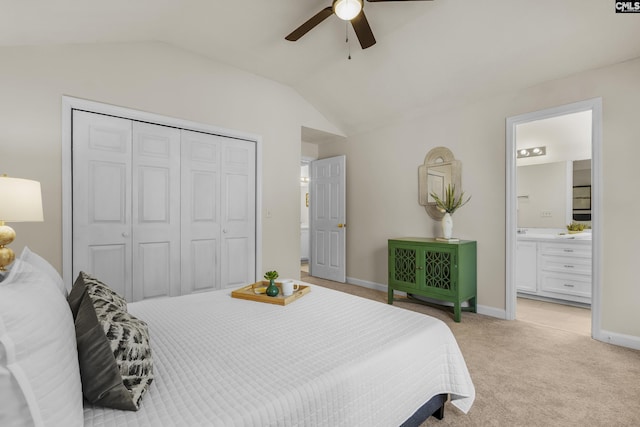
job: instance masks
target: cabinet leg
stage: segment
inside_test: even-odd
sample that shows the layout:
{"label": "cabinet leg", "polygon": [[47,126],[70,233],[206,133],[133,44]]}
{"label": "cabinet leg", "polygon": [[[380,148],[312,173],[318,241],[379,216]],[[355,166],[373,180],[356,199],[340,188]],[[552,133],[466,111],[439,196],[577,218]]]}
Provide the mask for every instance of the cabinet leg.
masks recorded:
{"label": "cabinet leg", "polygon": [[456,322],[460,322],[461,320],[461,306],[460,302],[456,302],[455,304],[454,302],[454,321]]}
{"label": "cabinet leg", "polygon": [[394,289],[390,286],[388,286],[388,304],[393,304],[394,294]]}
{"label": "cabinet leg", "polygon": [[469,300],[469,304],[472,312],[475,313],[477,313],[477,297],[474,297]]}

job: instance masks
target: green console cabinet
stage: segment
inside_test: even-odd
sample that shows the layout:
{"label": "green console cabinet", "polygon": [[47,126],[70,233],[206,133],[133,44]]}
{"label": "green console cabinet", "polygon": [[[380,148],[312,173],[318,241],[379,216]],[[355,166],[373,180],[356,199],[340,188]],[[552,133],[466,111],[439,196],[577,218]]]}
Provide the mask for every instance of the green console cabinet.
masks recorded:
{"label": "green console cabinet", "polygon": [[[453,303],[454,311],[454,320],[460,323],[462,310],[476,312],[477,264],[476,241],[461,240],[457,242],[444,242],[431,238],[398,238],[388,240],[388,303],[392,305],[394,298],[394,290],[402,291],[410,295],[416,295]],[[468,307],[460,307],[463,301],[468,301]]]}

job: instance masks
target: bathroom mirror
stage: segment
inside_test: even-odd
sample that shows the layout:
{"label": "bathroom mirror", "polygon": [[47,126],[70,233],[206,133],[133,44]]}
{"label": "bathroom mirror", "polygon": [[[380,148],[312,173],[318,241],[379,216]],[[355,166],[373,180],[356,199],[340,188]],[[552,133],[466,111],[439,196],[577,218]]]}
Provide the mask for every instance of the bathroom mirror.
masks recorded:
{"label": "bathroom mirror", "polygon": [[436,147],[428,152],[425,158],[423,165],[419,166],[419,204],[423,206],[431,218],[439,221],[445,215],[436,206],[435,201],[431,195],[433,193],[437,194],[440,198],[444,198],[445,191],[448,185],[455,186],[457,194],[461,189],[461,162],[455,159],[453,153],[445,147]]}

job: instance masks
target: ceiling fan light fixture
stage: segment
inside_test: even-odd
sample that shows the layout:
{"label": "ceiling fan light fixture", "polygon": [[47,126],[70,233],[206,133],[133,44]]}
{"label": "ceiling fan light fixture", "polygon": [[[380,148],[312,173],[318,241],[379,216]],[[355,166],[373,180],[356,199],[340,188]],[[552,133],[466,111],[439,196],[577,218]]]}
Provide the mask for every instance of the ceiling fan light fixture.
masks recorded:
{"label": "ceiling fan light fixture", "polygon": [[333,7],[334,12],[341,20],[349,21],[356,17],[361,12],[363,5],[362,0],[334,0]]}

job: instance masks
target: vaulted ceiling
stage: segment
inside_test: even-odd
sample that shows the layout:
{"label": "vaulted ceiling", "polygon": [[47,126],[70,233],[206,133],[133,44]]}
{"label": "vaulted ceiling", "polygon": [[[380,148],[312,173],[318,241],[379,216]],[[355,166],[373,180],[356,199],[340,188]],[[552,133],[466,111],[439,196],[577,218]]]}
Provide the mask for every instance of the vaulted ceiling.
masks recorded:
{"label": "vaulted ceiling", "polygon": [[[191,51],[291,86],[348,135],[399,117],[426,112],[476,100],[491,94],[529,86],[586,70],[640,57],[640,14],[617,14],[611,0],[457,0],[365,2],[365,11],[378,43],[366,50],[361,49],[351,27],[333,15],[296,42],[285,41],[284,37],[321,9],[331,5],[331,0],[111,0],[107,1],[81,0],[16,1],[0,0],[0,46],[88,43],[158,41]],[[344,42],[348,30],[350,43]]]}

